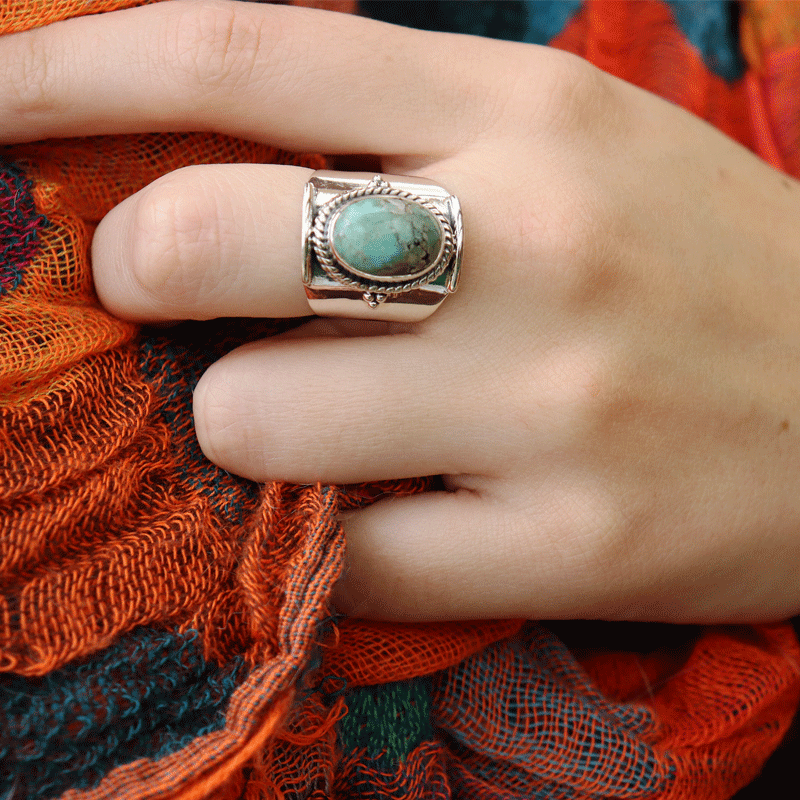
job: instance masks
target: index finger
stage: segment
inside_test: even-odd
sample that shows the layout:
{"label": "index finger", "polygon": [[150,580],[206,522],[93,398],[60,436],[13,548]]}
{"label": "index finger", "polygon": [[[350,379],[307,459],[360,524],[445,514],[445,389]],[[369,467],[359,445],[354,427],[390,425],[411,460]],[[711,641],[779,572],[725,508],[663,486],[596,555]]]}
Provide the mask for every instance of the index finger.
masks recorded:
{"label": "index finger", "polygon": [[[0,142],[11,143],[54,137],[167,130],[213,130],[297,150],[431,156],[455,151],[480,123],[498,83],[486,80],[493,68],[475,67],[473,37],[421,32],[335,12],[221,0],[174,0],[136,8],[69,20],[0,39]],[[483,60],[496,58],[495,79],[504,62],[502,42],[482,46]]]}

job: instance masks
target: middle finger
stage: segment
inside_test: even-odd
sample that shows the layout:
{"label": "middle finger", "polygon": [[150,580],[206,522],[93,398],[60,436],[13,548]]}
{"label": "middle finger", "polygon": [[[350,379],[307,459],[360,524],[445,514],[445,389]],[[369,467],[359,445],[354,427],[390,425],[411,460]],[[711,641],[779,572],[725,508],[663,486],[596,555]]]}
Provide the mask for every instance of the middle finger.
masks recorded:
{"label": "middle finger", "polygon": [[0,39],[0,142],[19,142],[54,137],[167,130],[214,130],[297,150],[333,153],[373,153],[435,156],[454,151],[484,123],[486,112],[503,85],[509,47],[507,43],[484,44],[481,63],[476,63],[471,37],[416,31],[334,12],[218,0],[175,0],[94,16],[84,16]]}

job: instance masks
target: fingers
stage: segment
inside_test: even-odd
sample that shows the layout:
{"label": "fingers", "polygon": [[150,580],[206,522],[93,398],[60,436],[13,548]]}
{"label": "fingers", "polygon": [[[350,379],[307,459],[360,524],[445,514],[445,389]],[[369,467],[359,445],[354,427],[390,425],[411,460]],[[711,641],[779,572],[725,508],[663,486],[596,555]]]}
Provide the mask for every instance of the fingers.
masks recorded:
{"label": "fingers", "polygon": [[504,65],[503,47],[485,43],[480,51],[497,65],[475,65],[471,38],[422,32],[332,12],[219,0],[176,0],[107,14],[77,18],[0,39],[0,141],[9,142],[78,135],[165,130],[214,130],[300,150],[430,155],[451,151],[485,119],[482,110],[492,103],[500,81],[486,79]]}
{"label": "fingers", "polygon": [[490,542],[495,536],[495,523],[487,525],[485,505],[475,494],[464,491],[455,493],[439,492],[381,501],[346,518],[343,522],[347,544],[344,574],[334,589],[333,602],[337,610],[352,616],[403,621],[419,621],[441,619],[473,619],[491,616],[492,603],[485,593],[497,584],[491,577],[492,568],[496,568]]}
{"label": "fingers", "polygon": [[120,317],[140,321],[207,319],[223,316],[290,317],[310,314],[301,278],[301,220],[303,187],[312,171],[301,168],[271,165],[217,165],[186,168],[165,176],[115,207],[99,225],[93,243],[93,266],[97,291],[106,308]]}
{"label": "fingers", "polygon": [[347,545],[344,574],[335,588],[332,600],[337,610],[352,616],[399,621],[419,621],[529,617],[534,608],[549,609],[559,601],[543,578],[549,568],[547,552],[537,552],[537,541],[528,531],[524,547],[515,548],[524,538],[508,529],[508,509],[480,494],[464,490],[455,492],[435,492],[403,498],[384,500],[343,519]]}
{"label": "fingers", "polygon": [[463,471],[464,450],[469,450],[472,463],[480,465],[481,433],[470,429],[462,398],[466,395],[457,372],[447,368],[447,360],[457,357],[416,333],[368,338],[345,338],[267,340],[242,347],[212,365],[198,384],[194,398],[195,424],[199,443],[209,459],[226,469],[257,481],[276,479],[302,483],[348,483]]}

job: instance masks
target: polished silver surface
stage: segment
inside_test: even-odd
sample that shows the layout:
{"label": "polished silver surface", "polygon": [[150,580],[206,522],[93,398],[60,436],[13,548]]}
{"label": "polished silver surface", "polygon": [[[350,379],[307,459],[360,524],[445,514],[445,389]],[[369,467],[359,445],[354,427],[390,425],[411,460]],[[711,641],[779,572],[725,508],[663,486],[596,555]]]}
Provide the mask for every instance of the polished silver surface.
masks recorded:
{"label": "polished silver surface", "polygon": [[[315,171],[305,186],[303,217],[303,279],[310,307],[315,315],[416,323],[432,314],[445,297],[456,290],[460,268],[463,240],[463,227],[459,201],[445,189],[428,179],[380,174]],[[422,206],[434,217],[442,232],[441,246],[438,253],[422,271],[412,275],[376,276],[360,271],[338,258],[331,239],[336,216],[344,206],[357,199],[370,196],[397,197]]]}

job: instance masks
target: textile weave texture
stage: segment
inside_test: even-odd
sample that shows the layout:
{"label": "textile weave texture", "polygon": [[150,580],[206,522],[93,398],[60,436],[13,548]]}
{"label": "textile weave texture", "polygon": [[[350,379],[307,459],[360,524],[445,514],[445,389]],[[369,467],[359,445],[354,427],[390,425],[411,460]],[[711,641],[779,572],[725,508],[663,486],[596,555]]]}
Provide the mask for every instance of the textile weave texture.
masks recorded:
{"label": "textile weave texture", "polygon": [[[325,155],[297,155],[271,146],[208,133],[163,133],[39,142],[0,149],[0,799],[140,800],[384,798],[489,800],[630,798],[660,800],[725,800],[754,778],[786,732],[800,699],[800,649],[790,624],[745,627],[569,626],[514,620],[402,625],[336,618],[329,607],[330,590],[341,572],[345,544],[336,516],[383,496],[425,491],[429,478],[351,487],[252,484],[205,461],[192,432],[191,393],[204,368],[235,346],[280,331],[279,321],[223,319],[155,331],[115,319],[100,307],[92,286],[88,251],[94,226],[115,204],[163,174],[188,164],[248,162],[326,167]],[[792,175],[800,176],[800,11],[797,3],[745,3],[738,20],[743,69],[728,81],[707,65],[676,19],[674,4],[595,2],[559,10],[556,24],[528,20],[530,29],[547,30],[553,44],[689,109]],[[0,3],[0,34],[141,4],[135,0],[6,0]],[[498,3],[503,20],[481,19],[486,29],[514,27],[515,4]]]}

